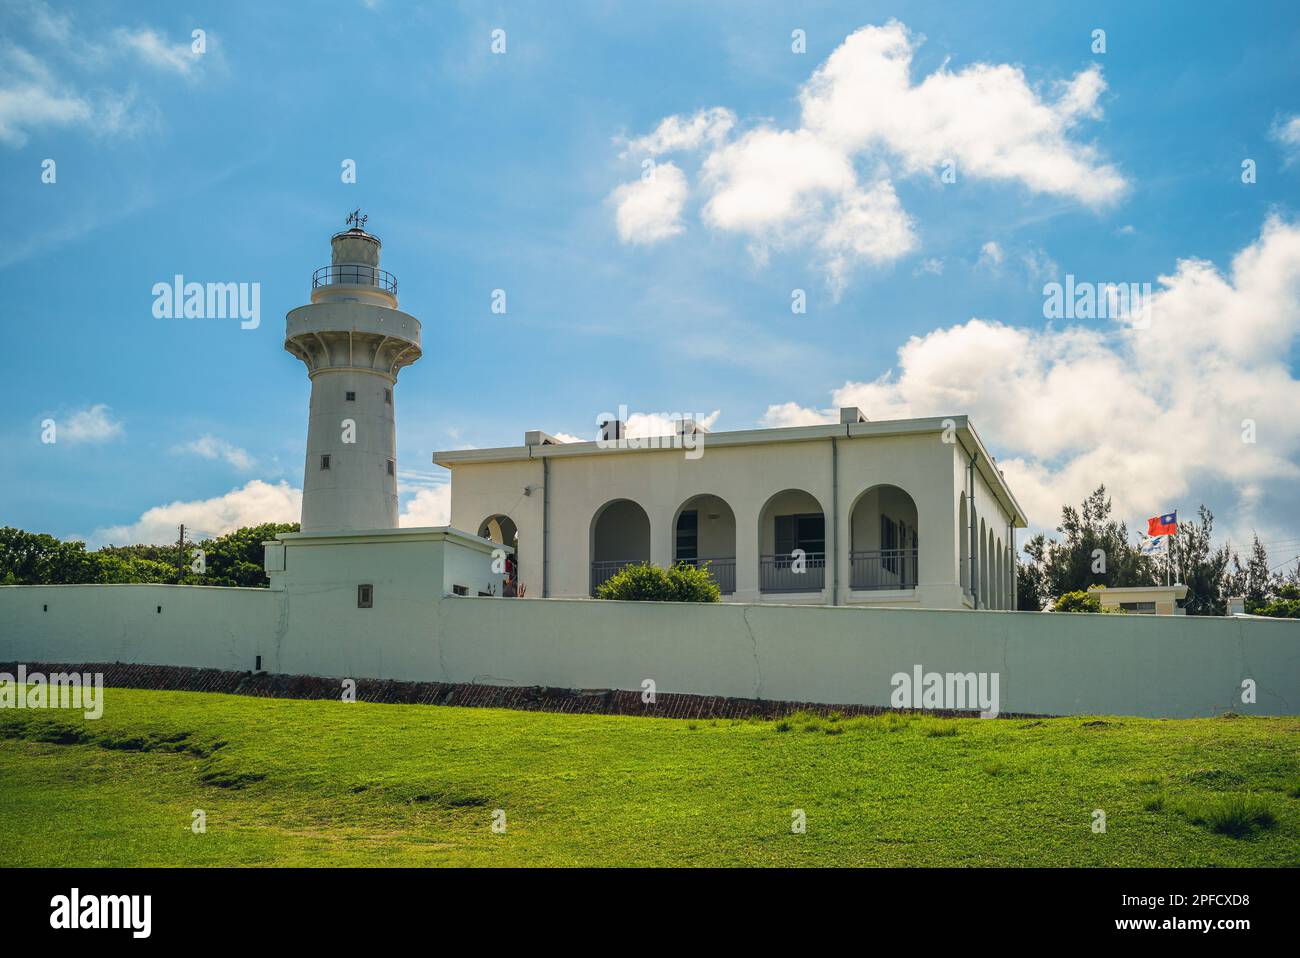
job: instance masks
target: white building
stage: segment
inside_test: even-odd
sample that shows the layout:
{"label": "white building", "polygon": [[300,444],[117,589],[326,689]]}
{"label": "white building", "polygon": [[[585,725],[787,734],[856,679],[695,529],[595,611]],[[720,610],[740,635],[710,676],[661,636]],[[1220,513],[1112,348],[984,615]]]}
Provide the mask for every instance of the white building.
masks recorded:
{"label": "white building", "polygon": [[1174,584],[1167,586],[1110,587],[1093,589],[1103,609],[1117,609],[1130,614],[1173,615],[1186,615],[1185,609],[1180,603],[1185,601],[1189,588],[1186,584]]}
{"label": "white building", "polygon": [[314,271],[310,304],[291,310],[286,317],[285,349],[305,363],[312,383],[301,519],[303,532],[397,528],[398,510],[394,390],[399,370],[421,358],[420,321],[398,309],[396,277],[379,267],[381,240],[358,226],[332,236],[331,264]]}
{"label": "white building", "polygon": [[1015,605],[1015,531],[1027,521],[996,464],[965,417],[869,422],[857,408],[845,408],[838,424],[709,434],[689,419],[677,422],[677,436],[626,440],[622,422],[606,422],[601,441],[562,443],[542,432],[528,432],[521,447],[436,452],[432,461],[451,470],[451,525],[517,548],[520,581],[531,597],[585,597],[623,565],[639,561],[708,563],[727,601],[854,605],[1010,609]]}
{"label": "white building", "polygon": [[421,358],[420,321],[398,309],[396,276],[380,268],[381,239],[363,230],[364,219],[357,210],[347,221],[356,225],[331,237],[331,263],[313,272],[310,304],[291,310],[286,317],[285,349],[306,364],[311,384],[300,533],[281,534],[265,544],[264,563],[272,591],[316,595],[323,626],[330,623],[364,630],[363,620],[346,619],[388,604],[407,607],[427,595],[489,596],[502,594],[509,548],[493,550],[497,544],[447,527],[398,529],[395,390],[399,370]]}
{"label": "white building", "polygon": [[[264,544],[270,589],[130,584],[0,586],[0,662],[111,663],[473,685],[640,690],[649,677],[659,692],[805,703],[889,706],[897,673],[999,674],[1001,712],[1191,717],[1244,709],[1253,714],[1293,714],[1300,699],[1296,622],[1248,617],[1104,616],[957,611],[1014,606],[1015,531],[1026,522],[997,467],[964,417],[871,422],[851,408],[833,425],[711,434],[684,419],[672,437],[622,441],[623,425],[607,421],[601,442],[567,443],[530,431],[521,447],[435,453],[452,477],[452,528],[397,528],[393,388],[399,369],[419,356],[419,321],[397,309],[396,280],[378,267],[379,240],[357,229],[335,236],[333,262],[314,276],[311,304],[288,313],[285,347],[307,364],[312,381],[302,529]],[[626,561],[709,562],[729,603],[588,602],[592,587]],[[516,543],[526,598],[504,599],[511,544]],[[1102,593],[1142,612],[1160,589]],[[1258,702],[1241,703],[1242,678],[1263,675]]]}

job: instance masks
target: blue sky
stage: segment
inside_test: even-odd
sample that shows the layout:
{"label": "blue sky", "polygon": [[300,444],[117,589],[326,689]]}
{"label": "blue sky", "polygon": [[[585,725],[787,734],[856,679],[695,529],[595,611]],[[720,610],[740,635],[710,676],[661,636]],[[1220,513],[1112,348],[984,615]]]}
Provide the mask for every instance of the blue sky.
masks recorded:
{"label": "blue sky", "polygon": [[[433,449],[516,444],[530,427],[588,438],[602,410],[714,413],[714,430],[814,421],[838,402],[858,402],[872,418],[969,412],[1038,527],[1054,525],[1061,505],[1105,481],[1129,521],[1206,502],[1235,541],[1257,529],[1278,562],[1300,550],[1300,391],[1295,343],[1300,327],[1300,130],[1300,10],[1293,4],[1092,4],[1087,12],[1042,4],[429,4],[377,0],[299,10],[263,3],[0,4],[0,153],[10,237],[0,255],[4,340],[0,523],[102,541],[152,535],[180,518],[211,533],[235,521],[286,517],[301,479],[309,380],[282,346],[284,312],[307,301],[311,276],[349,209],[362,207],[400,284],[401,305],[424,323],[424,357],[398,383],[399,461],[408,521],[430,521],[446,506],[445,474],[429,464]],[[1114,320],[1046,320],[1043,285],[1068,274],[1092,283],[1152,283],[1157,292],[1150,330]],[[196,281],[261,283],[261,322],[155,319],[151,288],[178,273]],[[699,116],[706,134],[684,148],[667,149],[665,118]],[[622,229],[619,211],[649,158],[659,171]],[[854,71],[899,66],[902,87]],[[68,427],[54,445],[40,442],[45,418]],[[507,314],[491,313],[492,290],[506,290]],[[357,183],[340,182],[345,159],[356,160]],[[794,289],[806,291],[807,312],[791,313]],[[42,183],[43,160],[56,161],[56,183]],[[206,52],[191,52],[193,30],[205,30]],[[807,52],[792,52],[792,30],[804,30]],[[506,53],[490,50],[495,29],[505,30]],[[1093,53],[1093,30],[1105,30],[1106,52]],[[1242,442],[1243,419],[1256,423],[1255,442]]]}

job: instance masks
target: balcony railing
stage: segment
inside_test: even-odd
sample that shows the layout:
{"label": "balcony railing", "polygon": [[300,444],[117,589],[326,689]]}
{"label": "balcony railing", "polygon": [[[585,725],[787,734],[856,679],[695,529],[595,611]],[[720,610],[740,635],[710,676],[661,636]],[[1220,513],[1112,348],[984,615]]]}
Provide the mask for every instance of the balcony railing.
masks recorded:
{"label": "balcony railing", "polygon": [[718,584],[720,592],[724,595],[735,594],[735,572],[736,562],[735,557],[704,557],[693,560],[677,560],[699,567],[706,567],[714,580]]}
{"label": "balcony railing", "polygon": [[396,277],[388,271],[375,267],[353,264],[323,266],[313,273],[312,284],[313,288],[335,285],[354,285],[374,287],[394,295],[397,291]]}
{"label": "balcony railing", "polygon": [[626,566],[642,563],[648,561],[644,559],[621,559],[617,560],[608,560],[592,561],[591,566],[591,596],[595,596],[600,585],[610,579]]}
{"label": "balcony railing", "polygon": [[788,554],[760,556],[760,591],[783,593],[820,591],[824,588],[825,574],[825,552],[809,552],[800,560]]}
{"label": "balcony railing", "polygon": [[850,585],[853,590],[888,590],[915,589],[917,582],[918,549],[893,549],[881,550],[855,551],[851,553],[851,574]]}

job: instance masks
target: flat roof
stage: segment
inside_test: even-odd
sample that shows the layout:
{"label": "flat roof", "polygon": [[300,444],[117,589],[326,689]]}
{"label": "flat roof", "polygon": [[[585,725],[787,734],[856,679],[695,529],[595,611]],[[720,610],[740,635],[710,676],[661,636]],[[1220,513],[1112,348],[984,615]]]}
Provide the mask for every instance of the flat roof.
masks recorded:
{"label": "flat roof", "polygon": [[[979,472],[1019,528],[1027,527],[1027,518],[988,451],[965,415],[773,428],[705,433],[704,446],[738,446],[823,440],[834,438],[863,439],[942,432],[951,425],[966,455],[977,454]],[[432,463],[451,469],[458,465],[633,453],[680,452],[679,448],[666,446],[632,448],[598,444],[595,440],[571,443],[553,443],[490,448],[435,451],[432,455]],[[650,438],[673,439],[672,435],[657,437],[632,437],[638,440]]]}
{"label": "flat roof", "polygon": [[1124,597],[1142,594],[1171,594],[1178,598],[1185,598],[1189,588],[1186,584],[1175,583],[1170,585],[1161,585],[1122,587],[1106,587],[1102,586],[1090,587],[1090,591],[1094,591],[1100,596],[1110,595]]}
{"label": "flat roof", "polygon": [[289,544],[296,545],[334,545],[344,542],[355,544],[368,544],[398,541],[452,541],[487,552],[500,548],[513,553],[513,548],[450,526],[432,527],[406,527],[360,530],[332,530],[278,533],[272,540],[263,541],[263,545]]}

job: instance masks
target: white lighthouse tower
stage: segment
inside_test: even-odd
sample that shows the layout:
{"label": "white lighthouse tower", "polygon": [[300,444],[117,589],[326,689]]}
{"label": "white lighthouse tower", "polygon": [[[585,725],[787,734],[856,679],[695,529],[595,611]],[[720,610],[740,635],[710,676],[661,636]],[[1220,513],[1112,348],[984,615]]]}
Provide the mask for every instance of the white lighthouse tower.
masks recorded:
{"label": "white lighthouse tower", "polygon": [[331,264],[313,273],[311,303],[287,313],[285,349],[305,363],[312,382],[301,522],[303,532],[389,529],[398,527],[394,390],[399,370],[421,358],[420,321],[398,309],[396,277],[379,267],[381,240],[363,229],[367,218],[355,210],[347,219],[350,228],[333,236]]}

